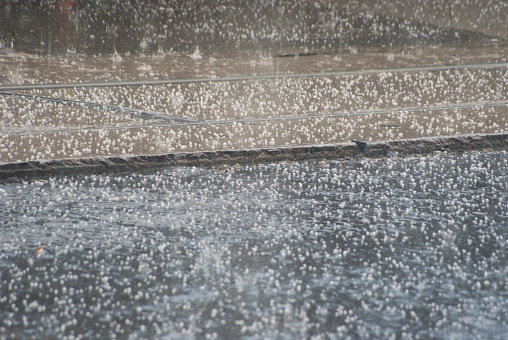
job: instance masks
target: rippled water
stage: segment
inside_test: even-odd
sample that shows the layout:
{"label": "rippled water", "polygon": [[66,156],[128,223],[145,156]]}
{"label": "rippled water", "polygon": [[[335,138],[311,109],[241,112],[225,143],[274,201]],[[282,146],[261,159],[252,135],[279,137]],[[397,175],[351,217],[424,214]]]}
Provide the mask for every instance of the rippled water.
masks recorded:
{"label": "rippled water", "polygon": [[508,159],[506,151],[436,155],[411,158],[365,159],[233,167],[164,169],[140,174],[111,174],[3,182],[0,187],[0,336],[7,338],[92,338],[96,337],[147,338],[344,338],[503,338],[508,332]]}

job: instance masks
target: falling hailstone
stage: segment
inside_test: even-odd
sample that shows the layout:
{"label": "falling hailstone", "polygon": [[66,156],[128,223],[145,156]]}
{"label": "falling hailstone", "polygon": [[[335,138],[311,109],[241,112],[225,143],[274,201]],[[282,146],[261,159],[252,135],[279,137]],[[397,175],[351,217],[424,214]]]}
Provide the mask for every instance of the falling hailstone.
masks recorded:
{"label": "falling hailstone", "polygon": [[194,60],[197,60],[202,59],[201,52],[200,54],[199,47],[196,47],[195,51],[194,52],[190,57]]}
{"label": "falling hailstone", "polygon": [[123,59],[122,58],[118,52],[117,51],[115,46],[114,51],[114,52],[112,56],[112,60],[115,64],[116,63],[122,62]]}

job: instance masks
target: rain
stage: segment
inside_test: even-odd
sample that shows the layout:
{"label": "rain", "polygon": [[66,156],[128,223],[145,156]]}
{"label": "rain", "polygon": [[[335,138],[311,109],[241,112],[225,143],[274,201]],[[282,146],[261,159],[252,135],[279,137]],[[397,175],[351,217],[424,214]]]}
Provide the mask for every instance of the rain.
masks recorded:
{"label": "rain", "polygon": [[4,0],[0,6],[0,339],[60,338],[65,339],[114,338],[137,339],[504,339],[508,331],[508,44],[508,5],[495,0],[409,2],[405,1],[253,0],[188,1]]}

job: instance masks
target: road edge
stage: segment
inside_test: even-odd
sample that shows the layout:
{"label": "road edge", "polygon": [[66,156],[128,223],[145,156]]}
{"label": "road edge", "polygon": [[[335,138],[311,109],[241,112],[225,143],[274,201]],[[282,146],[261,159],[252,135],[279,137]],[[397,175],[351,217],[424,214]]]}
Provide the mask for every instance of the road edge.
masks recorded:
{"label": "road edge", "polygon": [[492,134],[480,134],[445,136],[375,142],[354,141],[329,145],[286,146],[267,148],[195,152],[182,152],[159,155],[143,155],[120,157],[115,156],[109,157],[52,160],[9,163],[0,163],[0,179],[29,178],[85,174],[96,174],[110,172],[133,172],[169,166],[210,166],[228,164],[253,164],[286,161],[299,161],[366,157],[370,158],[426,154],[442,151],[466,151],[503,148],[508,146],[508,132]]}

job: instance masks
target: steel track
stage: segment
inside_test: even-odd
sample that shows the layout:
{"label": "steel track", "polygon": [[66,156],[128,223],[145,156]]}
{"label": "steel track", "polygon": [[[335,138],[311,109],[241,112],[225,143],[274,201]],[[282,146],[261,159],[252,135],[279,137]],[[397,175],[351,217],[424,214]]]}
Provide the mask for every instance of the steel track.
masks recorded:
{"label": "steel track", "polygon": [[508,68],[508,62],[500,62],[498,63],[477,63],[458,65],[437,65],[379,69],[357,70],[348,70],[328,72],[285,74],[271,74],[263,75],[235,76],[208,78],[201,77],[197,78],[166,79],[158,80],[132,80],[122,81],[100,82],[63,83],[53,84],[32,84],[10,85],[0,85],[0,91],[11,91],[26,90],[47,89],[70,88],[105,87],[145,86],[164,85],[172,85],[196,83],[210,83],[227,82],[250,81],[273,80],[313,77],[324,77],[350,75],[363,75],[387,73],[422,72],[434,72],[444,70],[477,69],[491,69],[500,70],[504,68]]}

